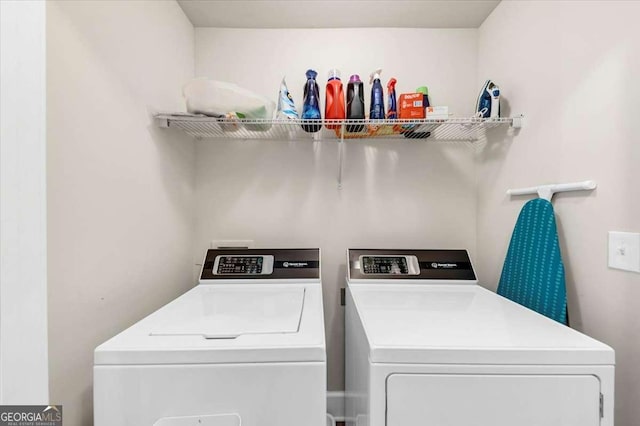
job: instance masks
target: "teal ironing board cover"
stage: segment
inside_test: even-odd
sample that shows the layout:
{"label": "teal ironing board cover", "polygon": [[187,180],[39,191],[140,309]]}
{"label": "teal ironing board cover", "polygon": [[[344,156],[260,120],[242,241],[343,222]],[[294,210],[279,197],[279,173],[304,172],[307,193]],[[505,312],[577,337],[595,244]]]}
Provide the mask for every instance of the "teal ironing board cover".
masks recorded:
{"label": "teal ironing board cover", "polygon": [[534,199],[526,203],[520,213],[513,232],[498,287],[497,293],[507,298],[563,324],[567,325],[567,302],[564,269],[559,246],[556,223],[553,206],[550,202],[544,199]]}

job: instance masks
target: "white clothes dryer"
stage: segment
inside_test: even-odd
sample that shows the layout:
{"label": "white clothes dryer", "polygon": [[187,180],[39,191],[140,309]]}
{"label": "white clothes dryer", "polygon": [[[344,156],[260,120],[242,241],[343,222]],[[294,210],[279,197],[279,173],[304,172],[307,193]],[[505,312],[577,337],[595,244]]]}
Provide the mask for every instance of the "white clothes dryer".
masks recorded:
{"label": "white clothes dryer", "polygon": [[346,404],[348,425],[364,426],[613,426],[614,400],[614,351],[608,346],[479,286],[466,250],[383,250],[349,249],[347,257],[348,267],[346,309]]}
{"label": "white clothes dryer", "polygon": [[208,250],[204,260],[199,285],[98,347],[95,351],[94,368],[94,426],[268,426],[326,426],[326,359],[319,249],[242,249]]}

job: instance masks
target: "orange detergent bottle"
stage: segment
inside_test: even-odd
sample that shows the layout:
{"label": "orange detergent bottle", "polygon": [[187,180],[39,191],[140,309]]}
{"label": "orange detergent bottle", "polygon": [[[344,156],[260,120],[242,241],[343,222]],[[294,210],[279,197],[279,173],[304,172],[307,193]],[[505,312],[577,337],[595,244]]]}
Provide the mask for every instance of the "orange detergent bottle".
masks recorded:
{"label": "orange detergent bottle", "polygon": [[[340,72],[336,69],[332,69],[329,73],[326,88],[325,116],[325,120],[344,120],[346,116],[345,109],[345,102],[343,85],[340,79]],[[327,129],[336,129],[341,127],[341,124],[335,123],[326,124]]]}

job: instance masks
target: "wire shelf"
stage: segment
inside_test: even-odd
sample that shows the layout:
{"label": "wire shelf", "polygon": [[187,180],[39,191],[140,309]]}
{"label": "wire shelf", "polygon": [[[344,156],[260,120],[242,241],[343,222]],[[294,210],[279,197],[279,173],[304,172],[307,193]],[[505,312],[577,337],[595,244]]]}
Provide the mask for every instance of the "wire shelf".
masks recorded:
{"label": "wire shelf", "polygon": [[516,128],[521,127],[521,116],[517,117],[487,119],[483,118],[463,118],[400,120],[313,120],[291,119],[237,119],[212,117],[201,115],[179,114],[157,114],[155,117],[160,127],[169,128],[177,128],[198,139],[233,139],[250,140],[257,139],[280,140],[342,140],[380,138],[392,138],[426,140],[460,141],[473,142],[482,138],[486,129],[507,125]]}

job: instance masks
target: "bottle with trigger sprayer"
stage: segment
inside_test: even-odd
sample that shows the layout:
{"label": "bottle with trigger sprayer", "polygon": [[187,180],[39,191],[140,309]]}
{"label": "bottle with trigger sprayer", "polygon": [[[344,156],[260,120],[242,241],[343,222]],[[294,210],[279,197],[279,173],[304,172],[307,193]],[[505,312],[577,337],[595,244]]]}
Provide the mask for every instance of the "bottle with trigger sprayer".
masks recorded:
{"label": "bottle with trigger sprayer", "polygon": [[376,120],[385,118],[384,106],[383,89],[380,79],[380,75],[383,69],[378,69],[370,74],[370,84],[372,84],[371,94],[370,113],[370,119]]}
{"label": "bottle with trigger sprayer", "polygon": [[397,81],[395,78],[391,78],[387,84],[388,94],[389,103],[388,104],[387,119],[397,119],[397,102],[395,88]]}

